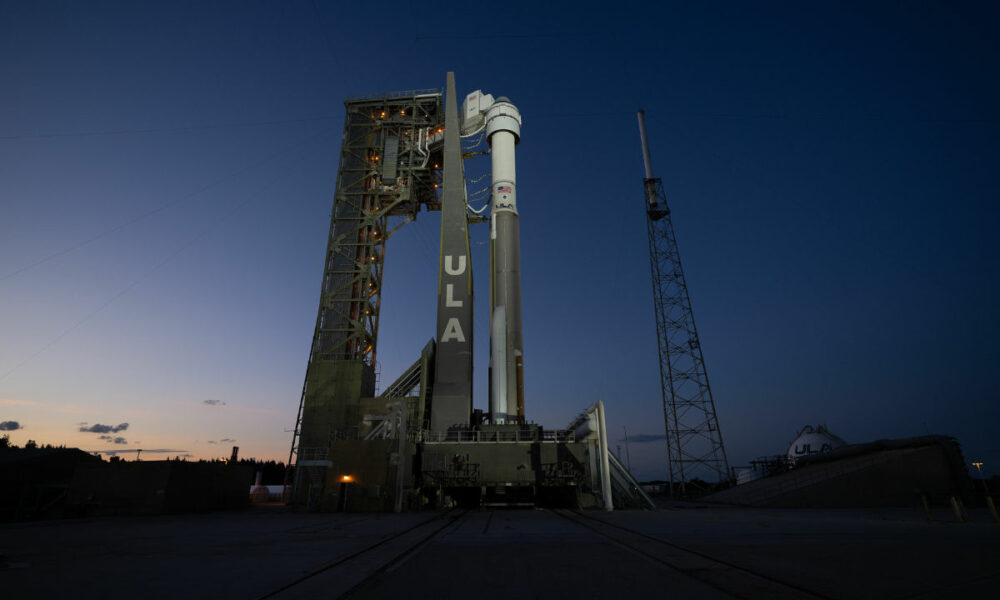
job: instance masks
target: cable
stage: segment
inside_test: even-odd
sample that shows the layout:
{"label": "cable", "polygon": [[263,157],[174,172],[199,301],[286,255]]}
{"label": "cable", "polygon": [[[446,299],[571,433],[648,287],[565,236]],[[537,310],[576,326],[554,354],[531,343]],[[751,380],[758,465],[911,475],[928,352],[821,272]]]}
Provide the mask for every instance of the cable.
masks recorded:
{"label": "cable", "polygon": [[463,135],[460,134],[460,139],[468,138],[478,134],[481,136],[472,143],[468,145],[471,148],[477,147],[482,140],[486,126],[485,120],[482,125],[476,130]]}
{"label": "cable", "polygon": [[[996,123],[1000,119],[992,118],[962,118],[956,119],[924,117],[895,117],[875,116],[871,117],[829,114],[811,114],[794,115],[770,114],[709,113],[705,114],[674,112],[651,113],[647,111],[647,119],[654,121],[657,117],[667,119],[747,120],[830,121],[863,122],[935,123],[944,124],[973,124]],[[582,117],[615,116],[622,116],[627,115],[634,118],[636,111],[601,111],[597,112],[577,113],[562,112],[531,114],[531,119],[575,118]]]}
{"label": "cable", "polygon": [[257,168],[277,156],[299,145],[310,137],[306,138],[276,151],[244,167],[229,173],[191,192],[172,201],[168,202],[118,225],[112,227],[97,234],[21,267],[0,277],[0,282],[9,279],[23,272],[81,248],[156,214],[177,205],[221,184],[231,178]]}
{"label": "cable", "polygon": [[[334,65],[339,66],[338,54],[337,53],[329,33],[329,28],[325,25],[326,21],[319,8],[315,0],[311,0],[311,4],[324,37],[326,45],[332,59]],[[331,74],[327,76],[332,76],[332,72]]]}
{"label": "cable", "polygon": [[[867,122],[934,123],[947,124],[974,124],[997,123],[997,118],[959,118],[879,116],[865,117],[827,114],[803,115],[717,113],[719,114],[696,114],[672,112],[659,114],[667,118],[707,119],[782,120],[817,120]],[[119,129],[90,131],[0,135],[0,140],[37,139],[113,135],[125,135],[206,130],[245,127],[312,122],[340,118],[339,115],[313,117],[252,121],[206,125],[199,125],[134,129]],[[603,116],[635,115],[635,111],[601,111],[584,113],[541,113],[529,115],[534,119],[545,118],[569,118]],[[480,129],[461,137],[469,137],[483,131]],[[477,140],[469,148],[477,147],[482,140]],[[651,119],[657,115],[648,115]]]}
{"label": "cable", "polygon": [[473,179],[466,178],[467,185],[468,184],[474,184],[486,178],[491,176],[491,173],[487,173],[477,178]]}
{"label": "cable", "polygon": [[[233,208],[201,230],[194,236],[158,262],[154,266],[134,280],[95,309],[29,356],[0,376],[0,382],[6,378],[96,316],[151,275],[171,261],[185,250],[203,238],[215,228],[223,223],[252,201],[256,199],[289,172],[284,170],[274,177],[264,185],[258,188],[256,194],[252,194]],[[329,128],[319,133],[306,137],[287,150],[297,147],[328,133]]]}
{"label": "cable", "polygon": [[68,137],[80,137],[106,135],[122,135],[169,132],[203,130],[281,124],[297,123],[317,121],[339,118],[339,114],[328,116],[274,120],[240,122],[211,125],[201,125],[170,127],[163,127],[139,129],[126,129],[54,133],[4,135],[0,136],[0,140],[33,139]]}
{"label": "cable", "polygon": [[598,34],[590,33],[568,33],[564,34],[507,34],[485,35],[455,35],[427,36],[415,35],[415,41],[436,40],[472,40],[495,39],[522,39],[545,38],[560,38],[583,37],[592,38]]}
{"label": "cable", "polygon": [[467,194],[467,199],[471,199],[477,202],[481,200],[485,197],[489,197],[492,192],[492,186],[488,186]]}

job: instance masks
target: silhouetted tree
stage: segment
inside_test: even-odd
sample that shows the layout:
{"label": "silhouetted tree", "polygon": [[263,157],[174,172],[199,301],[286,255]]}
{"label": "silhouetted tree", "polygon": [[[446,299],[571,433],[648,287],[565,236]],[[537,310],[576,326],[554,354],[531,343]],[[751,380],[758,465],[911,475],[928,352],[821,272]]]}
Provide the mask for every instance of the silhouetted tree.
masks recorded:
{"label": "silhouetted tree", "polygon": [[260,461],[253,458],[247,458],[238,460],[238,464],[253,467],[254,473],[258,472],[262,472],[262,485],[280,485],[284,483],[285,473],[286,468],[283,462],[277,462],[273,460],[265,461]]}
{"label": "silhouetted tree", "polygon": [[25,445],[25,449],[36,449],[37,447],[37,443],[33,440],[29,439],[26,443]]}

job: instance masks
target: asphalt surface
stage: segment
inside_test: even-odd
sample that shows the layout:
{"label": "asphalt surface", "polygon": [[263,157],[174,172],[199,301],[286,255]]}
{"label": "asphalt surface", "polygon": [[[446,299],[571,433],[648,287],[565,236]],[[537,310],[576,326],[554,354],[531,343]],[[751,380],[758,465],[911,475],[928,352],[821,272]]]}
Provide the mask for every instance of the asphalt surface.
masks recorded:
{"label": "asphalt surface", "polygon": [[674,503],[659,511],[574,512],[533,509],[488,509],[442,513],[377,514],[302,514],[279,507],[261,507],[244,511],[180,516],[96,518],[0,525],[0,584],[4,597],[199,598],[380,598],[394,596],[409,598],[531,598],[592,597],[660,593],[678,598],[919,598],[993,597],[1000,584],[1000,525],[992,523],[985,511],[970,510],[971,523],[955,523],[944,509],[930,523],[919,510],[846,510],[750,509]]}

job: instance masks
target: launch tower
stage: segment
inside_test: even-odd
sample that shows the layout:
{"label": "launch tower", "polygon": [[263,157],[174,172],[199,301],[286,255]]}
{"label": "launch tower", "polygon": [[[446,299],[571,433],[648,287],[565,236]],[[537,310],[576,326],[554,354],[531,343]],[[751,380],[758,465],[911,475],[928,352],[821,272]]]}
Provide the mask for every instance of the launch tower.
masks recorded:
{"label": "launch tower", "polygon": [[[602,403],[595,403],[563,430],[547,430],[524,419],[519,220],[514,152],[521,136],[521,115],[511,100],[474,91],[459,105],[453,74],[448,73],[445,93],[429,90],[349,98],[316,324],[289,459],[295,466],[295,480],[289,491],[294,503],[321,510],[402,510],[413,507],[487,503],[518,504],[556,501],[562,505],[612,507],[614,503],[645,502],[638,485],[609,451]],[[436,332],[413,364],[376,397],[375,366],[386,241],[400,226],[417,218],[421,208],[442,213]],[[490,394],[488,411],[473,408],[473,287],[469,224],[488,221],[469,205],[463,161],[479,154],[461,140],[483,133],[492,166],[490,193]]]}
{"label": "launch tower", "polygon": [[421,206],[428,210],[440,209],[438,189],[441,183],[442,139],[444,112],[440,90],[415,90],[388,95],[351,97],[345,103],[346,115],[317,318],[288,462],[299,469],[295,494],[303,502],[322,491],[327,473],[331,443],[340,440],[357,440],[367,434],[361,399],[374,397],[376,357],[383,267],[387,239],[402,225],[417,218]]}

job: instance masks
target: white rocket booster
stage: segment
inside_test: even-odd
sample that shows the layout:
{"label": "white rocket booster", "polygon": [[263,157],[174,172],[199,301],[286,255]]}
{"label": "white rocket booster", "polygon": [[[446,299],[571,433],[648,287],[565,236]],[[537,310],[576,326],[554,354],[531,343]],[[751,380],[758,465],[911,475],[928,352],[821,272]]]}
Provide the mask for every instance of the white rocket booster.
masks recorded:
{"label": "white rocket booster", "polygon": [[493,361],[494,369],[500,369],[495,378],[506,383],[493,389],[494,400],[491,404],[491,417],[493,423],[504,423],[523,420],[524,410],[522,369],[523,365],[520,264],[519,219],[516,201],[515,147],[519,141],[521,120],[519,113],[506,97],[499,97],[486,114],[487,141],[491,148],[492,172],[491,259],[491,297],[494,323],[502,328],[504,339],[498,340],[505,348]]}
{"label": "white rocket booster", "polygon": [[477,91],[468,95],[463,105],[464,131],[470,132],[484,126],[491,151],[492,166],[491,255],[491,383],[490,412],[491,422],[495,424],[524,421],[523,379],[523,349],[522,342],[519,219],[516,200],[515,148],[520,138],[521,116],[516,107],[505,97],[494,98]]}

